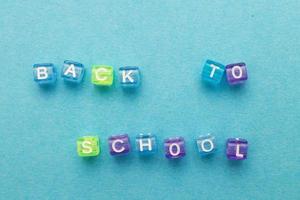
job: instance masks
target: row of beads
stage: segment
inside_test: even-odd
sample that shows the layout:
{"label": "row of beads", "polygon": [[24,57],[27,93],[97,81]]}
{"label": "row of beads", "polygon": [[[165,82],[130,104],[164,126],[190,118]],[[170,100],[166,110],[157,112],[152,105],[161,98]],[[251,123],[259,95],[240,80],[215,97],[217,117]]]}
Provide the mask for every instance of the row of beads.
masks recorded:
{"label": "row of beads", "polygon": [[[33,64],[33,72],[34,80],[38,83],[42,85],[47,85],[55,83],[57,78],[57,71],[55,66],[51,63],[44,63],[40,64]],[[77,62],[66,60],[63,65],[61,72],[61,76],[64,81],[74,83],[81,83],[83,79],[85,73],[85,69],[83,64]],[[91,80],[92,84],[102,86],[110,86],[113,84],[114,76],[114,72],[113,67],[105,65],[92,65],[92,73]],[[120,82],[123,87],[137,87],[140,83],[140,72],[139,67],[133,66],[119,67],[119,78]]]}
{"label": "row of beads", "polygon": [[[204,65],[202,73],[202,79],[210,83],[216,84],[220,84],[226,70],[226,76],[229,84],[232,85],[240,84],[244,82],[248,79],[246,64],[244,63],[240,63],[230,64],[225,67],[225,66],[219,63],[209,60],[207,60]],[[57,78],[57,72],[55,66],[51,63],[45,63],[41,64],[33,64],[33,70],[34,80],[42,85],[55,83]],[[92,65],[92,73],[91,80],[92,84],[100,86],[110,86],[113,84],[114,76],[114,72],[113,67],[105,65]],[[85,71],[83,64],[77,62],[66,60],[63,65],[61,72],[61,76],[65,81],[75,83],[81,83],[83,79]],[[119,78],[120,82],[123,87],[136,87],[141,83],[140,72],[139,67],[133,66],[127,66],[119,68]]]}
{"label": "row of beads", "polygon": [[[77,152],[80,157],[89,157],[98,156],[100,152],[100,142],[99,137],[95,136],[85,136],[77,139]],[[233,160],[243,160],[247,158],[248,144],[247,140],[239,138],[229,138],[226,143],[226,154],[228,159]],[[171,159],[175,159],[184,157],[186,153],[185,146],[185,141],[183,137],[172,137],[164,140],[164,149],[166,158]],[[115,135],[108,138],[109,150],[112,156],[124,155],[128,154],[131,150],[130,137],[126,134],[119,135]],[[140,134],[135,138],[136,150],[140,155],[149,155],[154,154],[157,150],[158,146],[157,137],[151,134]],[[216,144],[215,137],[209,134],[204,136],[200,136],[196,141],[197,147],[199,152],[202,156],[209,155],[215,152],[216,148]]]}

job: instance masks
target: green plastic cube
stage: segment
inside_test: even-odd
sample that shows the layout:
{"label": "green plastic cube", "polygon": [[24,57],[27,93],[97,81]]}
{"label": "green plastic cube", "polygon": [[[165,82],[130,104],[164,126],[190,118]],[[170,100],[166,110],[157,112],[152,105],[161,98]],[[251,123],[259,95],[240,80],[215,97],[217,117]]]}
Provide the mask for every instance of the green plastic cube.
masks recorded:
{"label": "green plastic cube", "polygon": [[113,67],[105,65],[93,65],[92,68],[92,73],[91,80],[92,84],[96,85],[105,86],[111,86],[113,83],[114,76],[114,72]]}
{"label": "green plastic cube", "polygon": [[99,155],[100,152],[99,139],[97,136],[83,136],[85,137],[78,138],[77,141],[77,152],[80,157],[90,157]]}

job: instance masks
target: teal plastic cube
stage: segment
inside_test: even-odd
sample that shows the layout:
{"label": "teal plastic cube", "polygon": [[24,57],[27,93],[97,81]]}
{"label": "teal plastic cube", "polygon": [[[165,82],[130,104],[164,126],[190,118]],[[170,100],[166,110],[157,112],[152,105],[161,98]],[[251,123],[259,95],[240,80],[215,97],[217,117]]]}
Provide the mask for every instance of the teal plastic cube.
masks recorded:
{"label": "teal plastic cube", "polygon": [[202,79],[206,82],[216,85],[220,84],[223,77],[225,73],[225,66],[217,62],[211,60],[207,60],[204,65],[203,67],[202,74]]}

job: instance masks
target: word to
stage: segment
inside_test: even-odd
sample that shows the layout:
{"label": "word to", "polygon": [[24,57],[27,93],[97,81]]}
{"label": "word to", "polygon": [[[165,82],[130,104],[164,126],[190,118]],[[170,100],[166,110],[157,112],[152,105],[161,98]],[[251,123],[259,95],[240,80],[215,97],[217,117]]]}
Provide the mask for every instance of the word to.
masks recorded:
{"label": "word to", "polygon": [[[45,85],[54,84],[57,79],[57,71],[55,66],[51,63],[44,63],[40,64],[33,64],[33,72],[34,80],[41,85]],[[78,84],[82,82],[85,73],[85,69],[83,64],[77,62],[66,60],[63,65],[61,72],[61,76],[64,81]],[[91,80],[92,84],[100,86],[112,86],[114,79],[114,72],[113,67],[105,65],[92,65],[92,71]],[[119,79],[122,87],[127,88],[133,88],[139,86],[140,82],[140,72],[139,67],[132,66],[119,67]]]}
{"label": "word to", "polygon": [[[77,139],[77,152],[80,157],[89,157],[98,156],[100,153],[100,141],[99,137],[95,136],[85,136]],[[238,138],[229,138],[226,143],[226,154],[228,159],[233,160],[243,160],[247,158],[248,145],[248,141],[244,139]],[[138,153],[143,156],[147,156],[156,153],[158,148],[157,137],[151,134],[139,134],[135,139],[135,148]],[[109,149],[110,155],[115,156],[126,155],[131,152],[131,145],[129,136],[126,134],[122,134],[120,135],[115,135],[108,138]],[[171,159],[176,159],[184,157],[186,154],[185,145],[185,141],[183,137],[172,137],[164,140],[164,150],[166,158]],[[210,155],[216,151],[216,146],[215,137],[209,134],[208,135],[200,136],[196,140],[196,144],[200,155],[203,156]]]}
{"label": "word to", "polygon": [[244,83],[248,78],[246,64],[241,62],[241,63],[230,64],[225,66],[217,62],[211,60],[207,60],[204,65],[202,73],[202,79],[207,82],[217,85],[219,85],[226,71],[227,82],[231,85],[236,85]]}

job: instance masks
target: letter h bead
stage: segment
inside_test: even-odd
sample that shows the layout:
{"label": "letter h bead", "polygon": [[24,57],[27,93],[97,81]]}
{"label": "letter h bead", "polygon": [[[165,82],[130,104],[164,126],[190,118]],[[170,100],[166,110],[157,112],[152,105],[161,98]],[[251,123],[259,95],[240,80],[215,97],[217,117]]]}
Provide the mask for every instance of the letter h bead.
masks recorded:
{"label": "letter h bead", "polygon": [[165,139],[164,144],[165,154],[166,158],[170,159],[181,158],[185,156],[185,142],[183,137],[173,137],[175,138],[171,138]]}
{"label": "letter h bead", "polygon": [[122,135],[117,135],[109,137],[108,141],[110,150],[110,154],[113,156],[119,155],[123,155],[129,153],[131,148],[130,143],[130,142],[129,138],[127,134],[120,134]]}
{"label": "letter h bead", "polygon": [[147,155],[155,153],[157,149],[157,143],[156,136],[155,136],[151,134],[139,134],[136,138],[136,148],[140,155]]}
{"label": "letter h bead", "polygon": [[202,79],[207,82],[215,84],[215,85],[220,84],[221,81],[223,77],[225,70],[225,66],[219,63],[215,62],[211,60],[207,60],[204,65],[202,73]]}
{"label": "letter h bead", "polygon": [[44,63],[42,64],[34,64],[33,67],[33,71],[34,81],[35,81],[41,85],[51,84],[55,83],[57,78],[57,74],[56,69],[52,63]]}
{"label": "letter h bead", "polygon": [[228,159],[233,160],[243,160],[247,158],[248,145],[248,141],[244,139],[238,138],[230,138],[227,140],[226,149],[226,154]]}

